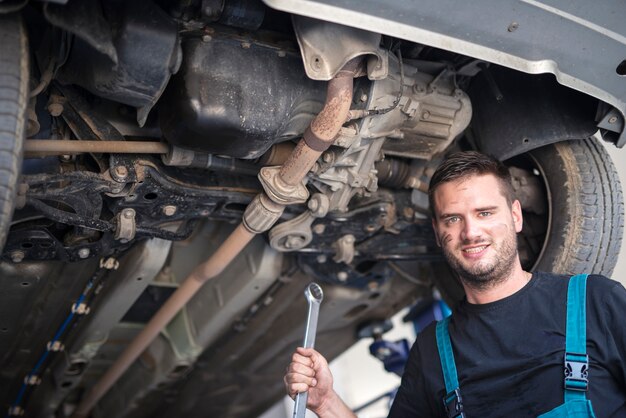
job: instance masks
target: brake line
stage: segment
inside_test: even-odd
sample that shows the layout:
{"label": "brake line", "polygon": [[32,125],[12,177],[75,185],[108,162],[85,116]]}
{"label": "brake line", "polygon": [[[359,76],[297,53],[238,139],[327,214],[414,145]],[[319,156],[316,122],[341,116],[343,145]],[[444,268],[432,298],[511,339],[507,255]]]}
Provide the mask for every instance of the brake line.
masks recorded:
{"label": "brake line", "polygon": [[85,315],[89,312],[89,306],[85,301],[89,295],[91,290],[94,286],[104,275],[107,271],[115,267],[117,262],[112,258],[106,260],[103,258],[100,263],[100,266],[88,281],[80,295],[72,305],[69,313],[61,325],[54,334],[53,338],[46,344],[46,349],[39,358],[35,365],[26,375],[15,399],[9,408],[5,417],[20,416],[24,414],[25,408],[22,404],[29,387],[35,388],[41,381],[41,373],[44,363],[52,353],[61,351],[64,349],[61,339],[74,317]]}

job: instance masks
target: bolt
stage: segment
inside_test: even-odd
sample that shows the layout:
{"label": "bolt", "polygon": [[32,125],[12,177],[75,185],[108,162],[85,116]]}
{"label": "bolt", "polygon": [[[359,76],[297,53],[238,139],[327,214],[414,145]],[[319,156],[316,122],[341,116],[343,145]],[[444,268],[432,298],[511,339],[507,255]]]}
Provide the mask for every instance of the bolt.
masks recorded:
{"label": "bolt", "polygon": [[344,282],[348,279],[348,273],[344,272],[346,271],[342,271],[338,273],[337,272],[337,277],[339,281]]}
{"label": "bolt", "polygon": [[177,207],[173,205],[165,205],[162,210],[164,215],[170,217],[168,216],[173,216],[176,212],[177,211]]}
{"label": "bolt", "polygon": [[325,254],[321,254],[316,257],[316,261],[320,264],[322,264],[326,262],[327,260],[327,256]]}
{"label": "bolt", "polygon": [[608,119],[608,123],[613,124],[618,121],[616,120],[619,119],[615,116],[613,116]]}
{"label": "bolt", "polygon": [[368,95],[366,94],[362,94],[360,97],[361,102],[366,102],[368,98]]}
{"label": "bolt", "polygon": [[78,257],[82,259],[89,257],[90,253],[90,249],[88,248],[80,248],[82,249],[78,250]]}
{"label": "bolt", "polygon": [[289,236],[285,244],[285,247],[290,249],[293,248],[297,249],[301,248],[304,242],[304,241],[301,237],[297,236]]}
{"label": "bolt", "polygon": [[124,166],[119,165],[121,166],[115,166],[114,171],[116,176],[122,179],[127,177],[128,173],[128,169]]}
{"label": "bolt", "polygon": [[508,32],[513,32],[518,29],[519,25],[520,24],[516,22],[512,22],[507,28]]}
{"label": "bolt", "polygon": [[326,226],[323,224],[318,224],[313,227],[313,231],[315,234],[320,235],[324,233]]}
{"label": "bolt", "polygon": [[50,103],[47,108],[51,116],[56,117],[60,116],[63,112],[64,108],[63,104],[59,103]]}
{"label": "bolt", "polygon": [[431,114],[430,113],[429,111],[424,111],[422,114],[422,118],[425,120],[429,119]]}
{"label": "bolt", "polygon": [[329,163],[332,162],[333,158],[333,157],[332,153],[328,152],[327,152],[323,154],[322,158],[325,163]]}
{"label": "bolt", "polygon": [[284,57],[286,56],[286,52],[282,50],[279,50],[277,53],[278,56],[280,57]]}
{"label": "bolt", "polygon": [[24,251],[18,250],[11,252],[10,256],[13,263],[19,263],[25,258],[25,254]]}
{"label": "bolt", "polygon": [[309,200],[307,206],[308,204],[309,211],[310,209],[313,213],[314,212],[319,208],[319,202],[318,200],[313,198]]}
{"label": "bolt", "polygon": [[423,93],[425,91],[424,86],[418,83],[417,83],[413,85],[413,91],[416,93]]}
{"label": "bolt", "polygon": [[135,216],[135,212],[134,209],[129,208],[122,210],[122,214],[124,218],[129,219],[133,218]]}
{"label": "bolt", "polygon": [[249,42],[241,42],[241,47],[245,49],[249,49],[251,47],[251,43]]}
{"label": "bolt", "polygon": [[200,212],[201,217],[202,216],[208,216],[210,213],[211,212],[207,209],[205,209]]}
{"label": "bolt", "polygon": [[203,35],[201,39],[202,39],[202,41],[206,43],[206,42],[210,42],[212,39],[212,37],[210,35],[206,34],[204,35]]}
{"label": "bolt", "polygon": [[365,231],[370,232],[376,231],[375,230],[379,227],[375,224],[370,223],[365,226]]}
{"label": "bolt", "polygon": [[373,292],[374,291],[378,290],[380,286],[378,282],[374,281],[370,281],[369,283],[368,281],[368,289]]}

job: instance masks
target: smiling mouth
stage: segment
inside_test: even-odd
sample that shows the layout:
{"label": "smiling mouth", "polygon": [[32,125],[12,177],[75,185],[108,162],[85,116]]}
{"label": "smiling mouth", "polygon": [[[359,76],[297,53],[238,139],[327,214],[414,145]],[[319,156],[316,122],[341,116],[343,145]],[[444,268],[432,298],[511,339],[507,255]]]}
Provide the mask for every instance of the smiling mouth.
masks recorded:
{"label": "smiling mouth", "polygon": [[482,251],[487,248],[487,244],[483,246],[475,247],[463,249],[463,252],[471,254],[478,253]]}

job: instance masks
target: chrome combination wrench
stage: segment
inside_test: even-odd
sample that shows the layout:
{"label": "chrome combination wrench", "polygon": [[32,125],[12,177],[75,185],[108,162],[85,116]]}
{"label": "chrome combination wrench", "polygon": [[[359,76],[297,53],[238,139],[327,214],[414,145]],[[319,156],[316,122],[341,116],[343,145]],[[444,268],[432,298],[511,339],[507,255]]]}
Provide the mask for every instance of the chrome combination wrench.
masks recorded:
{"label": "chrome combination wrench", "polygon": [[[303,346],[305,348],[314,348],[319,311],[320,305],[323,299],[323,292],[321,287],[315,283],[310,283],[305,290],[304,293],[308,303],[308,313],[304,339]],[[301,392],[296,395],[293,414],[293,418],[305,418],[306,407],[308,396],[308,392]]]}

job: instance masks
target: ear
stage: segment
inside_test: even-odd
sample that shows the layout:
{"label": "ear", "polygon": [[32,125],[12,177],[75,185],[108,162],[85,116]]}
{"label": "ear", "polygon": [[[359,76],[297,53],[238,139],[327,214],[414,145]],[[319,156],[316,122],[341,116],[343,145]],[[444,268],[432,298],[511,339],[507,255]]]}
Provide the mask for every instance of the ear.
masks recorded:
{"label": "ear", "polygon": [[440,247],[441,247],[441,243],[439,237],[436,220],[435,219],[434,217],[431,218],[432,228],[433,228],[437,246]]}
{"label": "ear", "polygon": [[516,233],[517,233],[521,232],[523,225],[523,219],[521,205],[519,201],[520,200],[515,200],[512,204],[511,211],[514,223]]}

